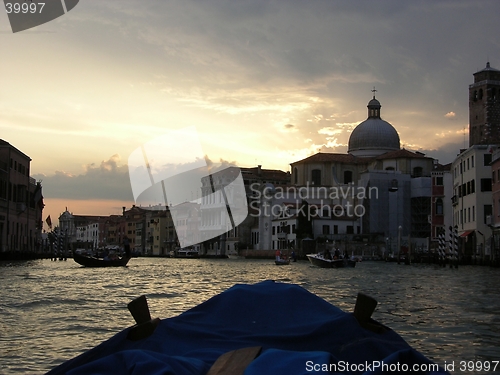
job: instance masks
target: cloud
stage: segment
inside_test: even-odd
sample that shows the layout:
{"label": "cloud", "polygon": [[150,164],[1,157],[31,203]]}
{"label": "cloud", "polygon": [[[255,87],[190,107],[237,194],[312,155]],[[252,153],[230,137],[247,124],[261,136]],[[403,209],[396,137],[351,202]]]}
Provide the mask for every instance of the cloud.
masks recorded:
{"label": "cloud", "polygon": [[116,154],[111,156],[108,160],[104,160],[97,165],[93,163],[83,166],[83,172],[79,174],[72,174],[62,171],[55,171],[53,175],[36,174],[31,177],[42,181],[43,193],[45,198],[60,198],[80,200],[96,199],[125,200],[133,201],[133,197],[129,177],[127,165],[121,164],[121,157]]}
{"label": "cloud", "polygon": [[427,156],[438,160],[442,164],[447,164],[451,162],[456,158],[459,153],[460,149],[464,148],[463,143],[453,143],[451,142],[440,145],[440,147],[435,149],[421,149],[415,150],[423,153]]}
{"label": "cloud", "polygon": [[449,112],[444,115],[444,117],[450,119],[454,119],[456,117],[456,113],[452,111]]}

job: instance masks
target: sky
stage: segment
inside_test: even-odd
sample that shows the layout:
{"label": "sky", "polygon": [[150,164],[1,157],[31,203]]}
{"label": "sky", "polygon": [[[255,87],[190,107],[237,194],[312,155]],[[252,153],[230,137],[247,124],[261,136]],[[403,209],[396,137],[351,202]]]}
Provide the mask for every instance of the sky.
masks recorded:
{"label": "sky", "polygon": [[319,152],[346,152],[349,136],[354,127],[367,118],[367,105],[375,86],[377,99],[382,103],[381,117],[393,125],[399,133],[402,147],[422,152],[444,164],[451,162],[460,149],[468,146],[468,85],[473,82],[473,73],[485,67],[487,61],[500,70],[500,2],[494,0],[406,1],[229,0],[225,1],[155,0],[82,0],[70,12],[50,22],[22,32],[12,33],[6,13],[0,11],[0,137],[31,157],[31,176],[42,181],[45,206],[44,217],[51,215],[53,223],[66,208],[75,214],[88,215],[121,214],[122,207],[134,204],[127,163],[133,151],[155,138],[176,129],[195,126],[204,152],[211,161],[229,161],[244,168],[260,165],[264,168],[289,171],[292,163]]}

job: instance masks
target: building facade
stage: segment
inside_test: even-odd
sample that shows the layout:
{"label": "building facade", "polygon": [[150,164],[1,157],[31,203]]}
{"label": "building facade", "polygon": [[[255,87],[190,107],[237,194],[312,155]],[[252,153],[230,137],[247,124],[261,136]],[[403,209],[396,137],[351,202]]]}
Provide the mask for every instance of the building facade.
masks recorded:
{"label": "building facade", "polygon": [[444,165],[436,164],[431,174],[432,178],[431,218],[431,237],[430,239],[433,243],[433,247],[437,248],[440,234],[443,234],[446,239],[449,239],[449,228],[454,226],[452,213],[453,211],[452,201],[453,191],[453,176],[451,172],[451,163]]}
{"label": "building facade", "polygon": [[486,261],[491,255],[491,241],[492,231],[490,226],[493,209],[492,204],[492,170],[491,165],[493,152],[497,149],[495,145],[474,145],[460,153],[450,166],[453,174],[453,195],[452,199],[453,211],[453,226],[457,226],[461,240],[461,256],[468,262]]}
{"label": "building facade", "polygon": [[0,253],[6,254],[31,253],[38,253],[41,249],[42,213],[43,208],[42,185],[30,177],[30,166],[31,158],[4,140],[0,140]]}
{"label": "building facade", "polygon": [[[393,126],[381,118],[381,104],[374,96],[368,104],[368,118],[357,126],[351,134],[347,154],[329,153],[319,153],[291,164],[292,170],[292,183],[297,186],[322,187],[343,191],[354,190],[357,200],[350,203],[360,205],[364,209],[352,226],[360,228],[360,233],[368,242],[379,241],[390,243],[396,243],[395,237],[402,236],[423,243],[430,236],[431,176],[434,160],[419,152],[413,152],[400,147],[399,135]],[[342,193],[340,199],[329,203],[335,205],[346,206],[348,202]],[[321,233],[314,233],[315,237]]]}

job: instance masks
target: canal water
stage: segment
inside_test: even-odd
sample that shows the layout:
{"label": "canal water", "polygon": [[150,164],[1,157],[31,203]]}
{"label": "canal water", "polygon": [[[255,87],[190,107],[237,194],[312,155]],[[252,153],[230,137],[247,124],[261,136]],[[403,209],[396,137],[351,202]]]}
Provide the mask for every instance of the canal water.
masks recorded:
{"label": "canal water", "polygon": [[[376,298],[379,302],[373,318],[395,330],[412,346],[440,365],[455,363],[455,373],[491,373],[495,361],[500,361],[500,270],[486,267],[463,266],[458,269],[442,268],[432,265],[408,265],[380,262],[361,262],[353,269],[319,269],[302,260],[287,266],[275,266],[272,260],[227,259],[223,260],[192,259],[132,258],[127,268],[83,268],[70,259],[63,261],[42,260],[22,262],[0,263],[0,374],[42,374],[101,342],[134,323],[126,307],[127,303],[140,295],[147,295],[152,317],[168,318],[176,315],[202,302],[237,283],[253,283],[270,279],[287,283],[296,283],[346,311],[353,311],[357,293],[361,291]],[[483,364],[487,361],[491,362],[491,371],[477,371],[478,365],[471,367],[474,371],[459,371],[458,366],[461,361]],[[500,363],[495,371],[500,372]]]}

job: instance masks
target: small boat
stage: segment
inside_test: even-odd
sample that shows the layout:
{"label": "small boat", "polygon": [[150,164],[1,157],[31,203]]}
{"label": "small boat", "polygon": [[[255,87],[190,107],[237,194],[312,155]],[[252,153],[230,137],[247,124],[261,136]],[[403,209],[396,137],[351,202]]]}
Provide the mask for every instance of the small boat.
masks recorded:
{"label": "small boat", "polygon": [[115,259],[100,258],[79,254],[74,251],[73,256],[74,261],[83,266],[88,267],[115,267],[126,266],[130,258],[125,256]]}
{"label": "small boat", "polygon": [[199,252],[199,250],[192,248],[183,248],[175,250],[171,256],[175,258],[198,258],[200,257]]}
{"label": "small boat", "polygon": [[330,259],[326,258],[321,254],[306,254],[307,257],[312,265],[317,266],[321,268],[336,268],[349,267],[354,268],[356,264],[356,261],[349,259],[344,258],[336,259]]}
{"label": "small boat", "polygon": [[281,258],[279,259],[275,259],[275,264],[278,265],[288,265],[290,264],[290,260],[289,258],[285,259]]}
{"label": "small boat", "polygon": [[[46,375],[61,375],[69,373],[73,375],[94,374],[109,375],[130,374],[229,375],[241,374],[250,375],[274,375],[279,374],[296,375],[326,373],[358,374],[363,373],[405,373],[416,368],[422,369],[418,374],[439,375],[450,374],[413,348],[398,333],[370,318],[377,304],[376,300],[360,293],[353,312],[346,312],[299,286],[294,284],[280,283],[268,280],[253,285],[238,284],[177,316],[164,319],[151,319],[146,297],[142,296],[130,302],[128,306],[137,324],[122,331],[88,351],[52,369]],[[280,315],[277,323],[277,312],[286,311],[286,316]]]}

